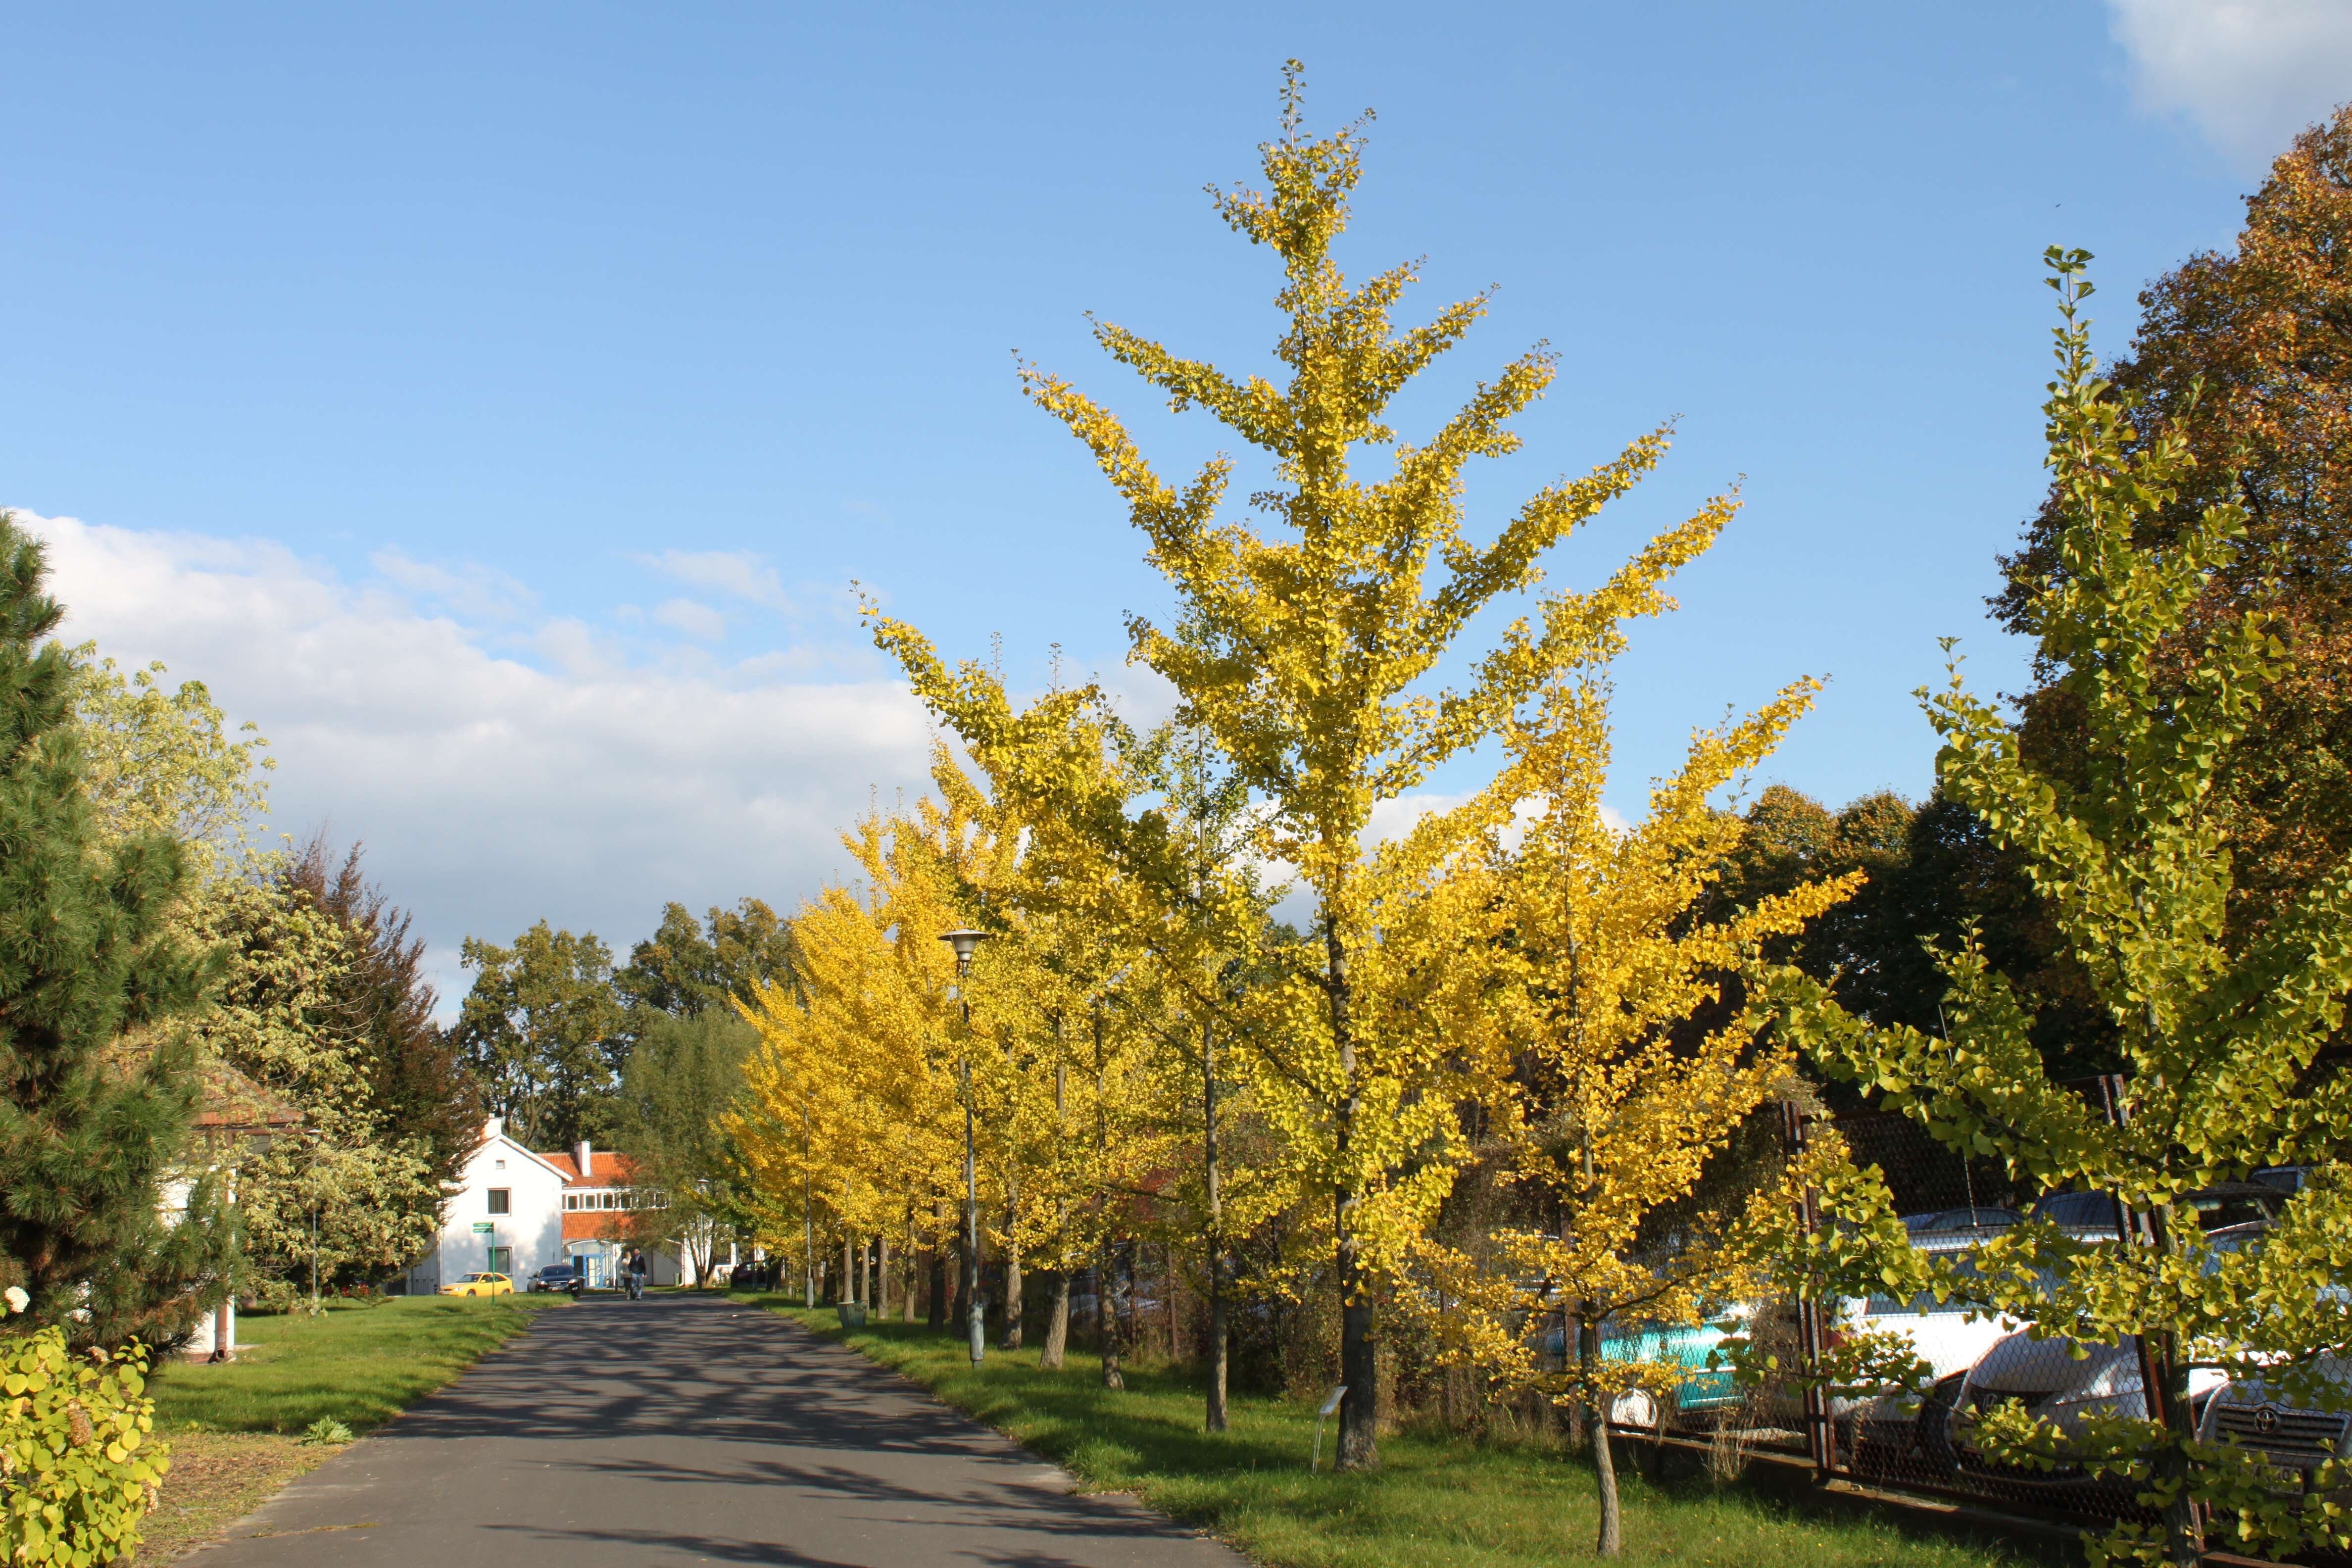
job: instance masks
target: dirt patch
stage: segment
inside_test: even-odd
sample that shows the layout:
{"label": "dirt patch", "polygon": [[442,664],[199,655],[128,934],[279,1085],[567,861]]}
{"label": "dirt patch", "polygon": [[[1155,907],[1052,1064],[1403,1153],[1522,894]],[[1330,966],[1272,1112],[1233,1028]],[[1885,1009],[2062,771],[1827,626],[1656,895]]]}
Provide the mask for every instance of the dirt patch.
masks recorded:
{"label": "dirt patch", "polygon": [[227,1525],[253,1510],[284,1486],[339,1451],[334,1446],[306,1445],[293,1437],[265,1434],[182,1432],[167,1434],[171,1465],[162,1486],[157,1509],[145,1520],[142,1541],[131,1561],[142,1567],[170,1563],[194,1548],[215,1541]]}

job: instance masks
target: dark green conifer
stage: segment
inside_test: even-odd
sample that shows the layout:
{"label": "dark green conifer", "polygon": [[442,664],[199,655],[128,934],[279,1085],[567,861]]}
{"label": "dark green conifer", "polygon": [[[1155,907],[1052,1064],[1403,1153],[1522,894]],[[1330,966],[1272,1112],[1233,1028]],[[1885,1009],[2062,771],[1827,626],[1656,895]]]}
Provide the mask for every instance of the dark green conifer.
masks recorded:
{"label": "dark green conifer", "polygon": [[37,1322],[63,1322],[78,1342],[170,1339],[227,1289],[234,1245],[205,1151],[191,1142],[198,1089],[191,1043],[170,1022],[199,1003],[205,967],[170,931],[166,918],[186,874],[178,844],[162,836],[100,848],[73,710],[77,674],[68,653],[49,637],[64,612],[46,593],[43,547],[0,512],[0,1246]]}

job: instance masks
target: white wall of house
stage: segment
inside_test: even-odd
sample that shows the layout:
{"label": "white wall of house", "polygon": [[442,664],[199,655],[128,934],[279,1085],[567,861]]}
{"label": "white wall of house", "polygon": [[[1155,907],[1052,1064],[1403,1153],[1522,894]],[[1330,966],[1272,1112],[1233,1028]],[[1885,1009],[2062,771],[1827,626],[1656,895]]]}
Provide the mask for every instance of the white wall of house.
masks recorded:
{"label": "white wall of house", "polygon": [[540,1267],[565,1259],[562,1228],[563,1174],[505,1134],[499,1120],[493,1117],[461,1174],[462,1184],[446,1207],[436,1250],[406,1271],[410,1294],[429,1294],[467,1273],[492,1270],[509,1274],[520,1288]]}
{"label": "white wall of house", "polygon": [[[188,1360],[209,1361],[217,1350],[224,1350],[233,1357],[236,1346],[236,1304],[233,1297],[203,1316],[191,1338],[183,1346],[180,1353]],[[165,1225],[175,1226],[184,1221],[187,1205],[194,1187],[194,1176],[183,1176],[163,1184],[158,1210]]]}

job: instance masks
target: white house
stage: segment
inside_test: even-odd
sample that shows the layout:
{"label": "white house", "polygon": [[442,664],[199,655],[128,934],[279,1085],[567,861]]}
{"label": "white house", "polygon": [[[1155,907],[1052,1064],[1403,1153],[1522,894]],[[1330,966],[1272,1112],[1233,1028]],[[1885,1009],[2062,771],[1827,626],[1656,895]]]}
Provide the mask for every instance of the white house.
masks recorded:
{"label": "white house", "polygon": [[[563,1258],[581,1269],[591,1289],[616,1287],[629,1215],[639,1210],[665,1206],[659,1192],[638,1184],[634,1161],[625,1155],[596,1152],[583,1140],[568,1154],[549,1154],[549,1161],[565,1173],[568,1185],[562,1199]],[[649,1284],[666,1285],[682,1282],[678,1251],[673,1245],[659,1245],[649,1250]]]}
{"label": "white house", "polygon": [[431,1294],[469,1272],[506,1273],[521,1286],[538,1267],[563,1259],[563,1194],[568,1184],[566,1173],[547,1157],[528,1150],[506,1133],[500,1118],[486,1122],[483,1137],[463,1168],[461,1186],[445,1206],[436,1249],[411,1266],[404,1276],[408,1294]]}
{"label": "white house", "polygon": [[[461,1175],[462,1184],[447,1202],[436,1249],[405,1270],[404,1287],[408,1294],[430,1294],[470,1272],[505,1273],[522,1289],[541,1267],[569,1262],[580,1268],[593,1289],[615,1287],[628,1215],[640,1208],[663,1206],[659,1194],[636,1185],[634,1163],[627,1156],[596,1152],[584,1140],[567,1152],[532,1152],[506,1133],[500,1118],[490,1118]],[[677,1247],[666,1243],[648,1249],[650,1284],[681,1283]]]}

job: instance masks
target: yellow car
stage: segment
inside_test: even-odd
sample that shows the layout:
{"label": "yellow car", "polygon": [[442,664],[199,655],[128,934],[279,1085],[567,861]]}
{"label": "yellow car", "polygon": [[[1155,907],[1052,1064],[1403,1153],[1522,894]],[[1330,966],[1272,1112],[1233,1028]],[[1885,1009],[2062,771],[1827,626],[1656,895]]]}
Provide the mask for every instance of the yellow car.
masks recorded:
{"label": "yellow car", "polygon": [[455,1282],[441,1287],[439,1294],[464,1297],[492,1297],[515,1293],[510,1278],[503,1274],[488,1272],[464,1274]]}

